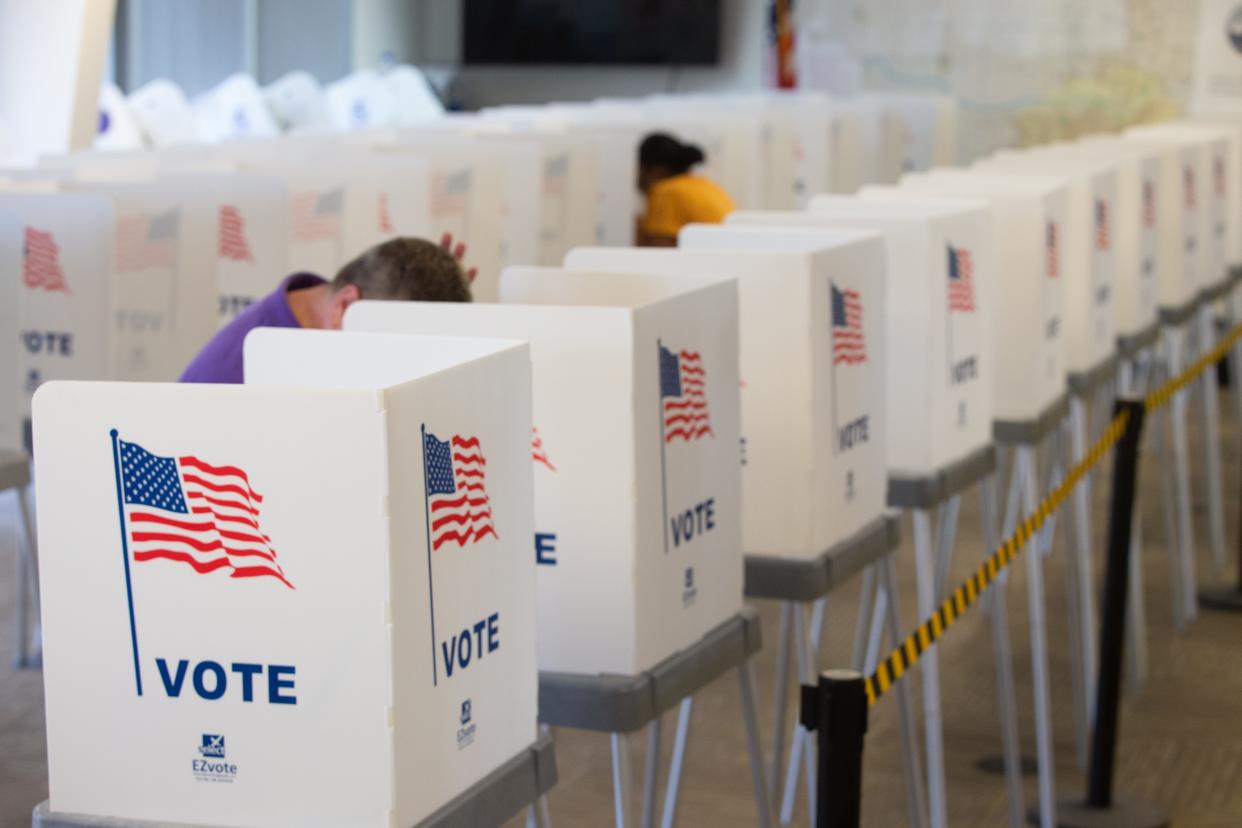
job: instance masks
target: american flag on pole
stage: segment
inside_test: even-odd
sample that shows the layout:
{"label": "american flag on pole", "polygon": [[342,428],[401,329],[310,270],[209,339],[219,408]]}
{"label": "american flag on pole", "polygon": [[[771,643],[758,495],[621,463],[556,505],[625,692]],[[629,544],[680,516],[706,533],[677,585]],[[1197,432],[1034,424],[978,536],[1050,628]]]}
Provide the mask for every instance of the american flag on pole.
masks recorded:
{"label": "american flag on pole", "polygon": [[831,284],[832,315],[833,363],[854,365],[866,363],[866,352],[863,325],[863,308],[861,296],[857,291],[848,289],[842,290]]}
{"label": "american flag on pole", "polygon": [[1190,166],[1183,166],[1183,183],[1184,201],[1185,207],[1192,209],[1196,207],[1197,199],[1194,171]]}
{"label": "american flag on pole", "polygon": [[471,173],[469,168],[452,173],[437,172],[433,175],[430,207],[433,214],[458,213],[466,212],[467,198],[471,188]]}
{"label": "american flag on pole", "polygon": [[683,350],[677,353],[659,344],[660,393],[662,401],[664,442],[669,443],[677,439],[689,442],[707,436],[714,436],[711,426],[707,397],[705,391],[705,372],[701,355],[697,352]]}
{"label": "american flag on pole", "polygon": [[158,268],[171,269],[177,264],[177,241],[179,226],[179,212],[175,208],[154,216],[140,215],[123,216],[117,221],[115,264],[119,272],[132,272]]}
{"label": "american flag on pole", "polygon": [[1109,229],[1109,218],[1107,204],[1104,200],[1096,200],[1094,212],[1095,226],[1095,236],[1096,248],[1101,251],[1107,251],[1111,245]]}
{"label": "american flag on pole", "polygon": [[1142,222],[1144,227],[1153,227],[1155,224],[1155,196],[1153,183],[1149,180],[1144,180],[1142,187]]}
{"label": "american flag on pole", "polygon": [[246,471],[234,466],[216,466],[191,455],[175,457],[158,456],[137,444],[118,439],[120,487],[129,551],[134,562],[164,560],[184,564],[200,575],[223,570],[233,578],[272,577],[293,589],[277,559],[270,539],[259,526],[259,510],[264,498],[252,489]]}
{"label": "american flag on pole", "polygon": [[239,208],[234,205],[221,205],[219,209],[218,222],[218,258],[242,262],[254,262],[253,257],[246,239],[244,219]]}
{"label": "american flag on pole", "polygon": [[552,464],[543,445],[541,437],[538,431],[537,427],[532,427],[532,458],[534,462],[540,463],[553,472],[557,471],[556,466]]}
{"label": "american flag on pole", "polygon": [[291,215],[292,233],[295,240],[302,242],[308,242],[337,239],[340,231],[344,194],[342,187],[326,191],[307,191],[294,194],[291,200]]}
{"label": "american flag on pole", "polygon": [[394,228],[389,210],[388,195],[386,192],[380,192],[378,200],[378,225],[380,233],[395,233]]}
{"label": "american flag on pole", "polygon": [[51,232],[26,226],[24,233],[22,277],[24,286],[34,289],[40,289],[51,292],[58,291],[68,293],[68,288],[59,259],[60,249]]}
{"label": "american flag on pole", "polygon": [[970,312],[975,311],[975,302],[973,284],[973,261],[969,251],[949,245],[947,249],[948,263],[949,311]]}
{"label": "american flag on pole", "polygon": [[1059,262],[1058,228],[1054,222],[1046,222],[1046,263],[1047,276],[1050,278],[1058,278],[1060,269]]}
{"label": "american flag on pole", "polygon": [[424,431],[425,470],[430,542],[434,551],[447,542],[456,542],[460,548],[488,536],[498,537],[492,518],[490,503],[485,487],[486,460],[477,437],[454,435],[448,440],[439,440],[432,432]]}

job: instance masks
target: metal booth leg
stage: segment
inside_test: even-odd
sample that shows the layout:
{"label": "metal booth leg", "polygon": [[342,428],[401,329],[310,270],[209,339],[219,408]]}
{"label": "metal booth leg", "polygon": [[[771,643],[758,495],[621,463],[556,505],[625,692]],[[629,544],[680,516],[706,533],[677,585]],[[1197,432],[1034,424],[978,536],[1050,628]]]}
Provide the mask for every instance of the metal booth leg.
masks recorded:
{"label": "metal booth leg", "polygon": [[[1132,521],[1129,574],[1130,580],[1126,625],[1126,661],[1131,689],[1137,690],[1145,682],[1147,671],[1146,617],[1143,578],[1141,499],[1136,497]],[[1141,392],[1145,385],[1140,379],[1137,363],[1141,356],[1137,355],[1121,362],[1118,375],[1118,395],[1132,396]]]}
{"label": "metal booth leg", "polygon": [[[813,815],[815,811],[816,784],[814,768],[814,743],[800,722],[795,725],[789,751],[789,765],[786,772],[779,816],[781,825],[788,825],[792,819],[800,770],[804,778],[807,791],[808,813]],[[813,604],[809,629],[806,624],[804,607],[800,604],[793,618],[795,655],[800,681],[806,685],[812,685],[816,681],[818,656],[827,602],[827,598],[819,598]]]}
{"label": "metal booth leg", "polygon": [[[1174,395],[1171,406],[1174,469],[1178,519],[1180,579],[1182,590],[1182,604],[1184,623],[1190,623],[1197,615],[1197,581],[1195,573],[1195,556],[1193,534],[1193,517],[1191,509],[1186,423],[1188,402],[1188,390],[1184,388]],[[1170,373],[1178,371],[1182,363],[1181,347],[1183,331],[1167,330],[1166,335],[1167,354]]]}
{"label": "metal booth leg", "polygon": [[[1205,452],[1205,481],[1208,497],[1208,518],[1212,576],[1216,580],[1223,580],[1226,562],[1220,455],[1221,446],[1219,430],[1219,416],[1216,371],[1206,369],[1199,379],[1202,391],[1204,426],[1203,441]],[[1214,324],[1211,308],[1204,304],[1198,312],[1200,335],[1200,352],[1206,353],[1214,340]]]}
{"label": "metal booth leg", "polygon": [[[1048,667],[1047,634],[1045,623],[1045,596],[1043,592],[1043,561],[1027,549],[1026,560],[1027,591],[1030,591],[1032,688],[1035,693],[1036,756],[1040,762],[1040,823],[1042,828],[1053,828],[1057,823],[1056,773],[1053,766],[1052,747],[1052,702],[1048,692]],[[1023,499],[1027,513],[1033,513],[1041,501],[1036,486],[1035,449],[1028,447],[1017,448],[1015,466],[1021,468]],[[1006,526],[1005,535],[1008,539],[1014,526]]]}
{"label": "metal booth leg", "polygon": [[764,778],[764,764],[757,715],[754,676],[751,660],[746,658],[738,667],[738,675],[743,717],[759,824],[760,828],[772,828],[774,822],[769,791]]}
{"label": "metal booth leg", "polygon": [[[1077,593],[1068,597],[1078,603],[1077,617],[1079,621],[1082,687],[1082,698],[1085,702],[1086,724],[1089,729],[1093,720],[1092,701],[1095,696],[1095,683],[1096,647],[1092,555],[1092,537],[1090,517],[1090,501],[1086,487],[1079,485],[1073,490],[1074,523],[1077,539],[1077,550],[1067,556],[1067,566],[1076,566]],[[1080,397],[1071,397],[1070,404],[1071,433],[1070,438],[1071,455],[1070,467],[1085,458],[1087,450],[1084,403]]]}
{"label": "metal booth leg", "polygon": [[651,828],[654,824],[658,786],[662,719],[662,715],[658,715],[649,724],[644,769],[642,807],[640,823],[641,828]]}
{"label": "metal booth leg", "polygon": [[769,796],[774,797],[782,776],[785,724],[787,701],[789,658],[789,640],[791,635],[795,604],[789,601],[782,601],[780,605],[781,610],[777,643],[774,708],[773,739],[772,757],[768,768],[767,783]]}
{"label": "metal booth leg", "polygon": [[19,669],[38,666],[41,654],[41,615],[37,542],[34,521],[26,487],[20,486],[15,489],[22,537],[18,539],[17,552],[18,633],[19,637],[16,664]]}
{"label": "metal booth leg", "polygon": [[[1070,652],[1072,713],[1074,729],[1076,759],[1080,768],[1085,769],[1087,765],[1092,700],[1086,684],[1084,665],[1088,658],[1084,648],[1083,610],[1082,591],[1090,588],[1090,581],[1084,586],[1082,582],[1082,571],[1078,564],[1083,558],[1080,547],[1081,537],[1077,531],[1078,512],[1072,507],[1066,509],[1061,524],[1063,530],[1065,550],[1066,608]],[[1068,421],[1061,428],[1053,431],[1049,438],[1049,453],[1053,464],[1060,466],[1064,457],[1068,467],[1075,461],[1066,449],[1072,444],[1071,428]],[[1047,490],[1052,488],[1051,480]]]}
{"label": "metal booth leg", "polygon": [[[1024,820],[1024,798],[1021,774],[1019,739],[1011,649],[1007,617],[1007,572],[1003,572],[989,591],[990,611],[997,685],[1010,828],[1021,828]],[[996,519],[996,476],[985,477],[980,483],[981,514],[986,554],[990,554],[998,546]]]}
{"label": "metal booth leg", "polygon": [[614,795],[614,816],[616,828],[630,828],[631,821],[630,817],[632,781],[628,737],[625,733],[613,733],[610,735],[611,743],[612,771]]}
{"label": "metal booth leg", "polygon": [[685,750],[688,738],[693,702],[693,696],[687,696],[680,704],[672,758],[669,774],[668,787],[665,794],[663,813],[661,823],[662,828],[671,828],[675,822],[678,803],[681,775],[684,764]]}
{"label": "metal booth leg", "polygon": [[[926,800],[920,757],[920,750],[913,707],[913,693],[910,681],[900,681],[897,686],[897,693],[899,734],[903,747],[903,770],[907,792],[907,808],[912,828],[923,828],[927,825]],[[901,618],[895,552],[889,552],[878,564],[882,581],[882,590],[892,597],[887,602],[887,625],[891,648],[896,648],[901,641],[900,637],[905,629]],[[866,674],[874,673],[877,654],[867,666]],[[882,620],[880,626],[886,626]]]}
{"label": "metal booth leg", "polygon": [[[920,660],[923,678],[924,723],[927,758],[927,769],[930,825],[934,828],[948,828],[942,723],[941,719],[938,647],[934,644],[925,651]],[[936,610],[935,589],[935,565],[930,514],[924,509],[915,509],[912,513],[915,541],[918,604],[920,617],[929,617]]]}

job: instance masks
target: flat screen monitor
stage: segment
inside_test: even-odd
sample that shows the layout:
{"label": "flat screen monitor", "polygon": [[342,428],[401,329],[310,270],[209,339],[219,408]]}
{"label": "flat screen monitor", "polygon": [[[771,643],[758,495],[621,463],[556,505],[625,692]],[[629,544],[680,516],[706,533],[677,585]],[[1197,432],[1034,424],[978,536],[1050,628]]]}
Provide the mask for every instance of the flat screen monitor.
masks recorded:
{"label": "flat screen monitor", "polygon": [[705,65],[719,62],[720,0],[463,0],[463,55],[465,64],[552,64]]}

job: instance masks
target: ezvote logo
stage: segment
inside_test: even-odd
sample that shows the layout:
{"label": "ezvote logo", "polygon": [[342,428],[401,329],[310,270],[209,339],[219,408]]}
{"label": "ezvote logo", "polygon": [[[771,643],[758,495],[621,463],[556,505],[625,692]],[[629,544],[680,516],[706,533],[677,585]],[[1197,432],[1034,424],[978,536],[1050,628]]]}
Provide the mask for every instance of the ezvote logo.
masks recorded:
{"label": "ezvote logo", "polygon": [[[279,582],[278,590],[295,589],[277,560],[271,539],[259,525],[259,511],[264,497],[253,489],[247,473],[239,467],[209,463],[193,455],[158,456],[137,443],[122,440],[114,428],[111,439],[137,696],[144,694],[139,628],[134,609],[131,562],[154,566],[174,566],[186,573],[219,578],[223,573],[238,583]],[[155,661],[161,688],[169,699],[193,695],[210,702],[225,697],[232,683],[243,703],[266,699],[267,703],[295,705],[295,666],[249,662],[157,657]]]}

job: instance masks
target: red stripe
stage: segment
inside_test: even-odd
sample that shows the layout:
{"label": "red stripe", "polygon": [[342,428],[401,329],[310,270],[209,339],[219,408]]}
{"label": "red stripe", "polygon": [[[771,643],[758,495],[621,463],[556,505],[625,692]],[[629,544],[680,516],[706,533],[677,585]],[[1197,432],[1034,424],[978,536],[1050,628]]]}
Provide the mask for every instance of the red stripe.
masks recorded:
{"label": "red stripe", "polygon": [[702,399],[685,399],[679,400],[671,399],[664,402],[665,409],[695,408],[698,409],[706,408],[708,404]]}
{"label": "red stripe", "polygon": [[188,483],[194,483],[215,492],[237,494],[243,497],[248,497],[250,493],[238,486],[213,484],[196,475],[188,474],[184,474],[184,480]]}
{"label": "red stripe", "polygon": [[457,435],[454,435],[451,440],[451,444],[457,447],[464,448],[479,447],[479,441],[477,437],[463,438]]}
{"label": "red stripe", "polygon": [[296,588],[278,572],[262,566],[252,566],[250,567],[236,567],[231,574],[231,578],[241,578],[271,576],[277,579],[291,589]]}
{"label": "red stripe", "polygon": [[261,557],[274,562],[274,556],[268,552],[254,549],[240,549],[224,545],[221,541],[204,542],[185,535],[173,533],[151,532],[142,532],[134,531],[131,536],[134,543],[152,542],[183,543],[201,552],[223,551],[230,556],[234,555],[244,557]]}
{"label": "red stripe", "polygon": [[489,524],[481,529],[476,530],[473,526],[465,532],[460,534],[455,531],[447,532],[433,540],[433,551],[438,549],[443,543],[456,540],[459,546],[464,547],[472,538],[477,539],[481,539],[488,534],[498,538],[498,536],[493,526]]}
{"label": "red stripe", "polygon": [[485,459],[481,453],[477,453],[469,455],[455,453],[452,455],[454,459],[463,462],[476,462],[481,465],[486,465]]}
{"label": "red stripe", "polygon": [[231,476],[239,478],[244,482],[248,495],[255,501],[259,503],[263,502],[263,497],[253,490],[250,486],[247,474],[240,468],[233,466],[215,466],[206,463],[193,456],[184,456],[179,459],[182,465],[187,465],[205,473],[225,477]]}
{"label": "red stripe", "polygon": [[199,561],[187,553],[178,551],[159,549],[160,550],[135,551],[134,556],[135,560],[140,562],[158,559],[166,559],[181,562],[188,564],[201,574],[206,574],[231,565],[227,558],[218,558],[205,562]]}
{"label": "red stripe", "polygon": [[240,523],[255,529],[256,531],[260,529],[255,521],[243,517],[223,514],[206,507],[193,507],[190,512],[197,514],[210,514],[215,520],[219,521]]}
{"label": "red stripe", "polygon": [[438,500],[432,504],[432,511],[439,510],[445,508],[457,508],[467,503],[471,506],[475,506],[487,503],[488,501],[487,497],[468,499],[468,494],[462,494],[458,499],[450,501],[448,500]]}
{"label": "red stripe", "polygon": [[666,416],[665,421],[666,425],[671,425],[679,422],[694,423],[702,421],[710,421],[709,414],[695,414],[691,415],[685,414],[679,414],[671,416]]}
{"label": "red stripe", "polygon": [[475,469],[456,469],[456,474],[463,477],[471,477],[484,478],[485,476],[482,471]]}
{"label": "red stripe", "polygon": [[666,442],[672,442],[674,438],[679,437],[687,441],[697,438],[704,435],[715,435],[710,426],[704,426],[696,430],[689,430],[680,427],[670,431],[666,435]]}
{"label": "red stripe", "polygon": [[466,513],[454,512],[440,517],[433,521],[432,526],[432,531],[435,532],[445,525],[473,523],[483,520],[490,520],[492,513],[490,508],[485,510]]}
{"label": "red stripe", "polygon": [[680,357],[686,360],[697,361],[701,360],[701,356],[699,352],[682,350],[680,353]]}

